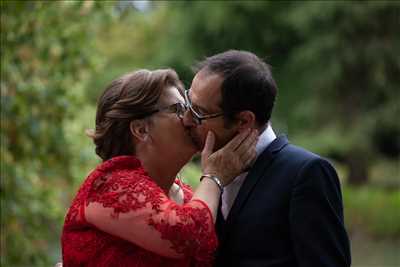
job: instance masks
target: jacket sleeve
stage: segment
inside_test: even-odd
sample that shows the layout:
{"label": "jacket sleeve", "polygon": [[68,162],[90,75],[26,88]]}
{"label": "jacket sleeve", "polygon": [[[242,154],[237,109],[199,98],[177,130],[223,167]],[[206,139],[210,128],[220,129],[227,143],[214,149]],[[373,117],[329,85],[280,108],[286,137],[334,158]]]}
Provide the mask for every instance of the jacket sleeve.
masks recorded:
{"label": "jacket sleeve", "polygon": [[300,267],[311,267],[315,266],[322,267],[345,267],[351,265],[350,246],[349,241],[344,224],[342,198],[339,179],[336,172],[328,161],[318,158],[309,161],[304,164],[299,172],[294,184],[291,198],[290,213],[290,223],[296,257]]}
{"label": "jacket sleeve", "polygon": [[181,206],[169,199],[166,195],[151,179],[144,177],[125,177],[112,177],[90,193],[85,206],[84,215],[86,221],[103,231],[131,242],[143,248],[163,256],[171,258],[183,258],[192,257],[199,261],[209,261],[217,245],[217,241],[211,213],[207,205],[200,200],[191,200]]}

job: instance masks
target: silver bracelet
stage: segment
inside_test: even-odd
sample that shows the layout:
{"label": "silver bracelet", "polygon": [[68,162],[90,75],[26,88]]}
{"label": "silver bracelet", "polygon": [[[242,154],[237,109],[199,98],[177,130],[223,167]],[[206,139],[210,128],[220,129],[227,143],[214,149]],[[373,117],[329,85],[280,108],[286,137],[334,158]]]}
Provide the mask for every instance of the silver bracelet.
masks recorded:
{"label": "silver bracelet", "polygon": [[210,174],[205,174],[200,177],[200,181],[201,181],[205,178],[211,179],[212,180],[216,183],[220,190],[221,194],[223,193],[224,187],[223,189],[223,185],[222,183],[218,177]]}

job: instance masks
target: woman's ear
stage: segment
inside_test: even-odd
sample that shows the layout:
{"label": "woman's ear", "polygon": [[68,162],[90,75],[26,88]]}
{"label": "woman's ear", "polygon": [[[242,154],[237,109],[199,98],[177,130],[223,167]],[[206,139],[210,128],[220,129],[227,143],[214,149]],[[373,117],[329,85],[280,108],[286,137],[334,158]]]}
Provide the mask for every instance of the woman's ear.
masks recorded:
{"label": "woman's ear", "polygon": [[256,126],[256,119],[255,114],[251,111],[246,110],[238,113],[236,117],[237,119],[238,124],[238,128],[239,132],[249,128],[255,128]]}
{"label": "woman's ear", "polygon": [[146,142],[147,141],[149,137],[148,128],[148,123],[144,120],[134,120],[130,122],[130,130],[132,135],[138,140],[142,142]]}

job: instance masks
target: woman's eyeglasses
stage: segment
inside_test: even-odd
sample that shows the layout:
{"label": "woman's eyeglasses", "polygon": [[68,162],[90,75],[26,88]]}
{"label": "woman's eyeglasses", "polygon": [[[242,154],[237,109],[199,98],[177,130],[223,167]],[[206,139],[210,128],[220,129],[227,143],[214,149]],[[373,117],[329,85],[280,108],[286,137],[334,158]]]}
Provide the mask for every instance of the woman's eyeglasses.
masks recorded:
{"label": "woman's eyeglasses", "polygon": [[178,117],[178,118],[182,119],[184,115],[188,108],[187,107],[184,103],[178,102],[169,106],[159,110],[160,111],[166,111],[170,113],[175,113]]}
{"label": "woman's eyeglasses", "polygon": [[187,110],[188,109],[184,103],[178,102],[177,103],[170,105],[169,106],[153,110],[148,116],[155,114],[153,113],[161,112],[174,113],[176,114],[178,118],[182,119],[184,115]]}

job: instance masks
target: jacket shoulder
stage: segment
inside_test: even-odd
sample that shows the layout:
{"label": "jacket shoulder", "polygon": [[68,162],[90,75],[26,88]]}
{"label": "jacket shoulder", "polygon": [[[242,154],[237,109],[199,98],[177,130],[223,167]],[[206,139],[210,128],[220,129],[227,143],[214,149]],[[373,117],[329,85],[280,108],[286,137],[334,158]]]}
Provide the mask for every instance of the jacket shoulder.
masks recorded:
{"label": "jacket shoulder", "polygon": [[314,161],[327,161],[326,159],[319,155],[303,148],[292,144],[287,144],[289,145],[285,146],[279,154],[280,157],[284,157],[290,159],[295,162],[298,162],[299,164],[303,164],[307,162]]}

